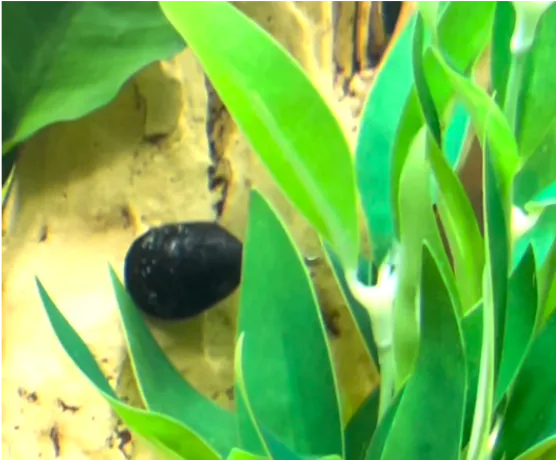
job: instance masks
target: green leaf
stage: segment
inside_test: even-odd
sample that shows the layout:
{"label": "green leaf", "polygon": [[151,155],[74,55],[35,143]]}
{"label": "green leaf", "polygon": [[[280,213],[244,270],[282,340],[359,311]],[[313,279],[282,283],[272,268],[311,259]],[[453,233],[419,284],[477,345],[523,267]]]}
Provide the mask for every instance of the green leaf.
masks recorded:
{"label": "green leaf", "polygon": [[466,406],[465,410],[464,427],[462,441],[462,447],[468,444],[471,433],[477,396],[478,385],[479,379],[483,329],[483,305],[481,302],[462,319],[462,328],[464,337],[467,374]]}
{"label": "green leaf", "polygon": [[57,2],[47,5],[40,2],[13,2],[2,6],[2,34],[4,41],[2,61],[2,109],[3,153],[44,127],[56,122],[77,119],[106,104],[115,97],[122,86],[132,75],[151,62],[169,58],[185,48],[183,40],[167,21],[156,2]]}
{"label": "green leaf", "polygon": [[[441,150],[443,143],[440,121],[432,97],[424,70],[422,55],[423,39],[422,22],[419,17],[415,25],[413,54],[413,69],[416,88],[423,115],[429,131],[429,136],[427,140],[428,159],[436,180],[438,209],[449,241],[454,261],[457,283],[464,313],[470,310],[482,296],[482,279],[481,272],[484,264],[483,251],[483,242],[473,209],[466,193],[457,175],[449,165]],[[449,265],[445,263],[446,276],[451,277]]]}
{"label": "green leaf", "polygon": [[226,456],[237,443],[236,422],[234,414],[218,406],[187,383],[168,359],[150,332],[137,308],[114,271],[110,266],[110,276],[117,301],[133,369],[141,396],[147,408],[152,411],[164,414],[182,423],[201,436],[222,456]]}
{"label": "green leaf", "polygon": [[381,459],[398,410],[402,398],[405,390],[403,387],[395,396],[394,399],[380,420],[375,429],[372,439],[365,456],[365,460],[377,460]]}
{"label": "green leaf", "polygon": [[381,458],[385,460],[413,459],[422,458],[423,454],[432,459],[459,459],[465,403],[466,383],[466,366],[460,325],[446,285],[432,252],[426,243],[422,257],[423,263],[421,289],[421,339],[418,358],[414,372],[407,384],[393,423]]}
{"label": "green leaf", "polygon": [[238,448],[234,448],[230,453],[227,458],[227,460],[262,460],[266,459],[266,457],[258,456],[245,451]]}
{"label": "green leaf", "polygon": [[[373,261],[379,264],[387,254],[398,228],[397,200],[400,174],[413,139],[422,125],[422,120],[418,115],[419,105],[413,84],[411,61],[412,19],[407,24],[379,69],[366,102],[361,121],[356,150],[356,160],[357,178],[363,206],[373,240]],[[450,56],[451,63],[461,70],[468,70],[488,43],[494,9],[494,2],[448,2],[441,9],[437,29],[440,47]],[[450,120],[448,105],[453,95],[451,87],[444,78],[443,73],[433,61],[431,49],[426,51],[425,58],[425,68],[430,80],[437,109]],[[467,124],[456,123],[451,126],[458,131],[450,132],[451,146],[456,145],[454,150],[459,152],[467,134]]]}
{"label": "green leaf", "polygon": [[495,403],[498,404],[512,383],[526,354],[534,333],[539,306],[538,302],[535,259],[533,249],[529,246],[525,255],[511,277],[509,283],[508,302],[506,310],[506,318],[500,367],[495,396]]}
{"label": "green leaf", "polygon": [[[211,82],[239,127],[287,196],[317,230],[335,249],[347,267],[356,268],[359,252],[359,231],[356,202],[355,174],[351,155],[346,138],[335,115],[299,65],[277,41],[228,2],[161,2],[164,11],[171,22],[183,36],[200,61]],[[207,30],[217,30],[218,34],[208,34]]]}
{"label": "green leaf", "polygon": [[515,11],[511,2],[496,2],[496,7],[493,28],[493,33],[491,53],[491,66],[490,70],[491,76],[491,84],[494,96],[497,103],[502,109],[505,100],[507,81],[510,69],[511,59],[510,43],[514,31],[515,17]]}
{"label": "green leaf", "polygon": [[514,268],[519,263],[525,253],[527,247],[532,244],[534,251],[538,266],[542,266],[546,261],[553,244],[556,233],[556,205],[548,205],[542,212],[534,226],[520,238],[517,241],[514,249],[513,262]]}
{"label": "green leaf", "polygon": [[422,248],[424,240],[429,244],[439,262],[441,271],[448,284],[451,298],[457,311],[461,313],[461,306],[452,270],[444,249],[433,211],[430,189],[430,167],[427,161],[425,144],[427,133],[424,129],[415,140],[401,176],[399,201],[401,244],[400,255],[402,262],[399,267],[398,290],[394,307],[395,326],[394,337],[394,350],[397,369],[397,383],[398,389],[411,373],[417,357],[417,347],[419,340],[419,327],[416,313],[418,292],[422,266],[421,262]]}
{"label": "green leaf", "polygon": [[[327,257],[336,279],[340,285],[341,291],[353,318],[357,329],[361,336],[368,352],[378,369],[379,367],[378,351],[373,336],[371,321],[367,309],[358,302],[353,295],[347,283],[344,270],[338,257],[328,245],[324,242],[323,246]],[[364,274],[369,272],[369,262],[361,256],[359,268],[359,275]],[[359,277],[364,283],[364,277]]]}
{"label": "green leaf", "polygon": [[345,460],[364,460],[378,422],[379,389],[375,389],[364,401],[349,421],[345,429],[346,456]]}
{"label": "green leaf", "polygon": [[423,21],[426,26],[432,37],[434,42],[438,41],[437,40],[437,25],[439,13],[439,1],[429,1],[427,2],[418,2],[417,5],[418,9]]}
{"label": "green leaf", "polygon": [[[302,455],[343,455],[343,435],[336,380],[320,311],[307,269],[289,234],[271,207],[258,192],[252,191],[244,255],[238,332],[246,335],[244,372],[249,401],[260,425],[269,429],[292,450]],[[240,426],[240,435],[246,449],[258,453],[251,428]]]}
{"label": "green leaf", "polygon": [[[445,55],[449,57],[449,61],[458,71],[467,73],[488,44],[494,8],[494,2],[449,2],[449,6],[445,10],[438,24],[438,47]],[[414,89],[407,102],[402,116],[399,121],[394,148],[392,155],[392,190],[393,196],[397,196],[400,185],[400,177],[412,142],[423,123],[420,113],[419,97]],[[423,57],[423,64],[434,103],[438,113],[446,125],[452,113],[450,108],[454,93],[454,89],[445,75],[434,54],[433,49],[428,48]],[[463,147],[467,133],[466,125],[454,125],[461,129],[456,137],[460,146],[458,151]],[[394,201],[394,216],[399,220],[399,212]]]}
{"label": "green leaf", "polygon": [[183,459],[192,460],[218,460],[219,456],[208,444],[191,429],[181,424],[176,420],[165,415],[134,408],[120,401],[108,382],[87,346],[58,309],[38,279],[35,280],[44,307],[52,327],[60,343],[69,357],[106,400],[114,411],[131,430],[165,451],[169,451]]}
{"label": "green leaf", "polygon": [[554,364],[554,353],[556,349],[556,314],[553,314],[532,345],[519,372],[512,391],[499,439],[498,448],[501,454],[505,454],[507,458],[513,458],[549,443],[553,446],[556,439],[556,376],[556,368]]}

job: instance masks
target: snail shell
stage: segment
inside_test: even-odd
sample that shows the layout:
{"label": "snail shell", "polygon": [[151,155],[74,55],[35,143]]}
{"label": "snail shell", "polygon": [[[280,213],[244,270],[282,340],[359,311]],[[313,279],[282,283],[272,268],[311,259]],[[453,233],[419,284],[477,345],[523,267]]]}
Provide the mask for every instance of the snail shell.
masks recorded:
{"label": "snail shell", "polygon": [[139,309],[151,316],[162,319],[182,319],[196,316],[232,293],[240,283],[242,259],[242,243],[226,230],[214,223],[206,222],[192,222],[190,223],[167,224],[149,230],[133,242],[125,258],[124,279],[127,290]]}

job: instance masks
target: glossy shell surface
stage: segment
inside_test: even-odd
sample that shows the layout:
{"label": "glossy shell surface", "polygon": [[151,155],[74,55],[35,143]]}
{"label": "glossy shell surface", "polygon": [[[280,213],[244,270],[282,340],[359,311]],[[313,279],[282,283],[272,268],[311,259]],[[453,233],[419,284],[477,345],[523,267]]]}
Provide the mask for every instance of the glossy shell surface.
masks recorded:
{"label": "glossy shell surface", "polygon": [[240,283],[241,274],[242,246],[241,242],[226,230],[214,223],[206,222],[170,224],[151,229],[134,241],[125,257],[124,277],[126,288],[137,306],[148,315],[162,319],[182,319],[198,315],[232,293]]}

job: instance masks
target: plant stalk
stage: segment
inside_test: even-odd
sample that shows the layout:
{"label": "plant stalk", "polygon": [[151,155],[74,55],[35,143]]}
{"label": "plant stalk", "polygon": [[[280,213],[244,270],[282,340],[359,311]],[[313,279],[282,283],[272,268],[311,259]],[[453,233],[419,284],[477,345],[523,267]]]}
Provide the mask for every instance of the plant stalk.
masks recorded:
{"label": "plant stalk", "polygon": [[396,369],[393,348],[393,308],[397,276],[389,273],[389,266],[385,264],[380,270],[377,286],[366,286],[358,280],[356,270],[348,271],[347,282],[353,295],[366,310],[370,316],[374,339],[378,350],[380,369],[380,389],[378,419],[380,420],[390,405],[394,395],[396,376]]}

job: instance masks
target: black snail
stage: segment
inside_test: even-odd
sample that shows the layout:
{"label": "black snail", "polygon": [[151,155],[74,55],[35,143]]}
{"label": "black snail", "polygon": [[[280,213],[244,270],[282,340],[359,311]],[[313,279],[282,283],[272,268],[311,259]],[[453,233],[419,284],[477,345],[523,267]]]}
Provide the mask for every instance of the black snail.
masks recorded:
{"label": "black snail", "polygon": [[126,288],[139,309],[151,316],[162,319],[183,319],[198,315],[233,292],[239,284],[241,276],[242,246],[241,242],[227,231],[215,223],[205,222],[193,222],[189,223],[168,224],[149,230],[132,243],[125,258],[124,277]]}

